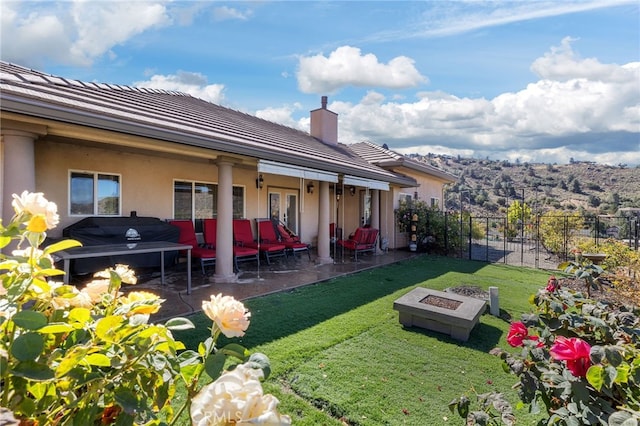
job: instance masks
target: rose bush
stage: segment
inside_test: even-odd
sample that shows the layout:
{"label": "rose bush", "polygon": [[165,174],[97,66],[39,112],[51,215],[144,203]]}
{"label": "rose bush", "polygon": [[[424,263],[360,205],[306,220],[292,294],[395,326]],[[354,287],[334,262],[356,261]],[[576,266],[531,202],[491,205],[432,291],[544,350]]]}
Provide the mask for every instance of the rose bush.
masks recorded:
{"label": "rose bush", "polygon": [[[614,425],[637,426],[640,421],[640,309],[636,306],[617,305],[589,299],[584,294],[560,287],[552,276],[545,288],[539,290],[530,300],[534,308],[532,313],[523,315],[521,320],[512,323],[506,340],[510,345],[521,349],[518,353],[497,348],[491,352],[503,359],[504,369],[520,378],[515,388],[523,406],[527,404],[531,413],[542,413],[542,407],[547,414],[538,424],[579,425]],[[476,396],[482,408],[471,412],[471,401],[466,395],[451,402],[450,409],[467,419],[467,424],[513,424],[515,420],[511,406],[499,392]]]}
{"label": "rose bush", "polygon": [[[142,291],[121,292],[123,283],[136,284],[135,274],[123,264],[95,274],[94,280],[81,289],[52,280],[64,274],[54,264],[55,252],[80,245],[78,241],[66,240],[41,248],[48,230],[56,226],[59,220],[55,204],[47,201],[41,193],[23,193],[12,202],[16,214],[8,225],[0,224],[0,249],[8,250],[10,243],[18,246],[10,254],[0,253],[0,406],[3,422],[10,416],[24,425],[67,424],[94,425],[173,424],[195,400],[198,408],[191,413],[211,412],[217,415],[203,422],[201,416],[193,419],[198,424],[225,424],[265,418],[273,424],[289,424],[291,419],[277,413],[277,398],[262,394],[260,380],[269,376],[269,358],[260,354],[251,354],[235,342],[218,349],[216,342],[220,333],[230,337],[242,336],[249,325],[250,314],[241,303],[228,296],[217,295],[202,304],[212,321],[211,336],[201,343],[197,351],[187,350],[181,342],[174,339],[171,331],[193,328],[193,324],[186,318],[174,318],[163,324],[153,324],[149,317],[160,310],[163,300],[151,293]],[[228,389],[229,375],[224,371],[235,369],[252,380],[237,381],[232,404],[225,404],[223,393],[210,391],[210,386],[202,383],[213,381],[214,389]],[[187,389],[187,399],[178,408],[173,397],[180,382]]]}

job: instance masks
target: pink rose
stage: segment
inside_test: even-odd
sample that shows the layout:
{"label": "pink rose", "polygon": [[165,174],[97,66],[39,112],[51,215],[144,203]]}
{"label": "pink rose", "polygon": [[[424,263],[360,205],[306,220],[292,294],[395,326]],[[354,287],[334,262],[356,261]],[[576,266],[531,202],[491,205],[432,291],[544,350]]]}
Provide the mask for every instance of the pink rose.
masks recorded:
{"label": "pink rose", "polygon": [[590,345],[586,342],[578,338],[567,338],[559,335],[555,340],[554,344],[550,350],[550,354],[554,359],[566,361],[566,365],[573,375],[577,377],[584,377],[591,364],[590,359]]}

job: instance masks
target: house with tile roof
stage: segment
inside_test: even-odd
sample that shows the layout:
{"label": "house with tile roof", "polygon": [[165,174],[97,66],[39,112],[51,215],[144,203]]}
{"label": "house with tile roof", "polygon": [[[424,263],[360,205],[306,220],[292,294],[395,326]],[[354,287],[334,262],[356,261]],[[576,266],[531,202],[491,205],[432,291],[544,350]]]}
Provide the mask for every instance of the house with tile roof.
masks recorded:
{"label": "house with tile roof", "polygon": [[[371,163],[395,174],[405,176],[415,180],[416,184],[414,187],[396,187],[392,199],[398,201],[402,199],[421,200],[426,202],[429,206],[441,209],[444,207],[443,192],[444,185],[456,182],[457,176],[426,163],[415,160],[391,150],[384,146],[380,146],[369,141],[365,141],[349,145],[350,149],[360,157]],[[393,208],[398,208],[396,203]]]}
{"label": "house with tile roof", "polygon": [[[12,194],[25,190],[41,192],[58,206],[60,224],[49,236],[58,239],[63,228],[91,216],[147,216],[165,219],[192,219],[197,225],[202,218],[216,217],[218,226],[215,281],[234,281],[232,222],[234,218],[277,217],[302,238],[316,246],[318,263],[331,263],[329,229],[331,222],[348,232],[365,223],[381,230],[381,235],[392,235],[394,226],[393,207],[397,195],[421,186],[412,173],[403,173],[362,156],[348,146],[338,143],[337,115],[327,109],[327,99],[323,96],[321,107],[311,112],[310,134],[204,101],[184,93],[72,80],[0,61],[0,167],[0,207],[5,224],[13,216]],[[433,171],[433,179],[438,183],[442,177]]]}

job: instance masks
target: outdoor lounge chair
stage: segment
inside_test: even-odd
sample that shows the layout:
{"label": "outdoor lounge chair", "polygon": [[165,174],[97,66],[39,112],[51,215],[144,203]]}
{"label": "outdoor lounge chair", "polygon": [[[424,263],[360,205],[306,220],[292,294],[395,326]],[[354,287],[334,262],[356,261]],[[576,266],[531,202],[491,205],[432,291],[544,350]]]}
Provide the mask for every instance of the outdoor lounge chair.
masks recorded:
{"label": "outdoor lounge chair", "polygon": [[340,239],[337,241],[337,245],[344,250],[350,250],[354,252],[355,261],[357,262],[358,253],[371,252],[375,252],[376,248],[376,243],[378,235],[378,229],[372,228],[359,227],[355,231],[347,240]]}
{"label": "outdoor lounge chair", "polygon": [[295,256],[295,253],[306,251],[308,255],[309,260],[311,260],[310,254],[309,245],[301,242],[299,238],[291,233],[281,222],[275,219],[257,219],[260,240],[264,242],[277,242],[285,245],[287,251],[291,253]]}
{"label": "outdoor lounge chair", "polygon": [[[239,271],[238,264],[239,261],[248,261],[255,260],[259,263],[259,251],[255,248],[239,246],[234,244],[233,250],[234,264],[235,272]],[[203,219],[203,233],[205,244],[208,248],[216,249],[217,233],[217,219]]]}
{"label": "outdoor lounge chair", "polygon": [[235,244],[244,247],[258,249],[261,254],[263,254],[269,266],[271,258],[282,256],[286,257],[286,248],[284,244],[263,242],[254,240],[251,224],[248,219],[233,219],[233,231]]}
{"label": "outdoor lounge chair", "polygon": [[192,258],[198,259],[200,263],[203,275],[205,275],[205,266],[215,265],[216,253],[214,249],[207,248],[203,247],[198,243],[193,222],[190,220],[170,220],[169,223],[174,226],[178,227],[180,231],[178,242],[182,244],[188,244],[192,246],[191,254]]}

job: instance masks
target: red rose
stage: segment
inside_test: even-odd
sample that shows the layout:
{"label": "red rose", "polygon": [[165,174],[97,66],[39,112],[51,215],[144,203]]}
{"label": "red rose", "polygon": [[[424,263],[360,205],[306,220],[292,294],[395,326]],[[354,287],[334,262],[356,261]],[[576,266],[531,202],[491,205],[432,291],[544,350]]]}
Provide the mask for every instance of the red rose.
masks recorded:
{"label": "red rose", "polygon": [[[506,341],[513,347],[518,347],[524,345],[524,340],[538,340],[538,336],[528,334],[528,330],[526,326],[521,322],[515,322],[511,324]],[[539,347],[543,346],[543,342],[539,342],[537,346]]]}
{"label": "red rose", "polygon": [[547,283],[546,290],[547,291],[552,293],[553,292],[560,288],[558,281],[555,276],[550,276]]}
{"label": "red rose", "polygon": [[584,377],[591,364],[590,359],[590,345],[586,342],[578,338],[566,338],[562,336],[558,336],[555,340],[554,344],[550,350],[550,354],[554,359],[566,361],[566,365],[573,375],[577,377]]}

